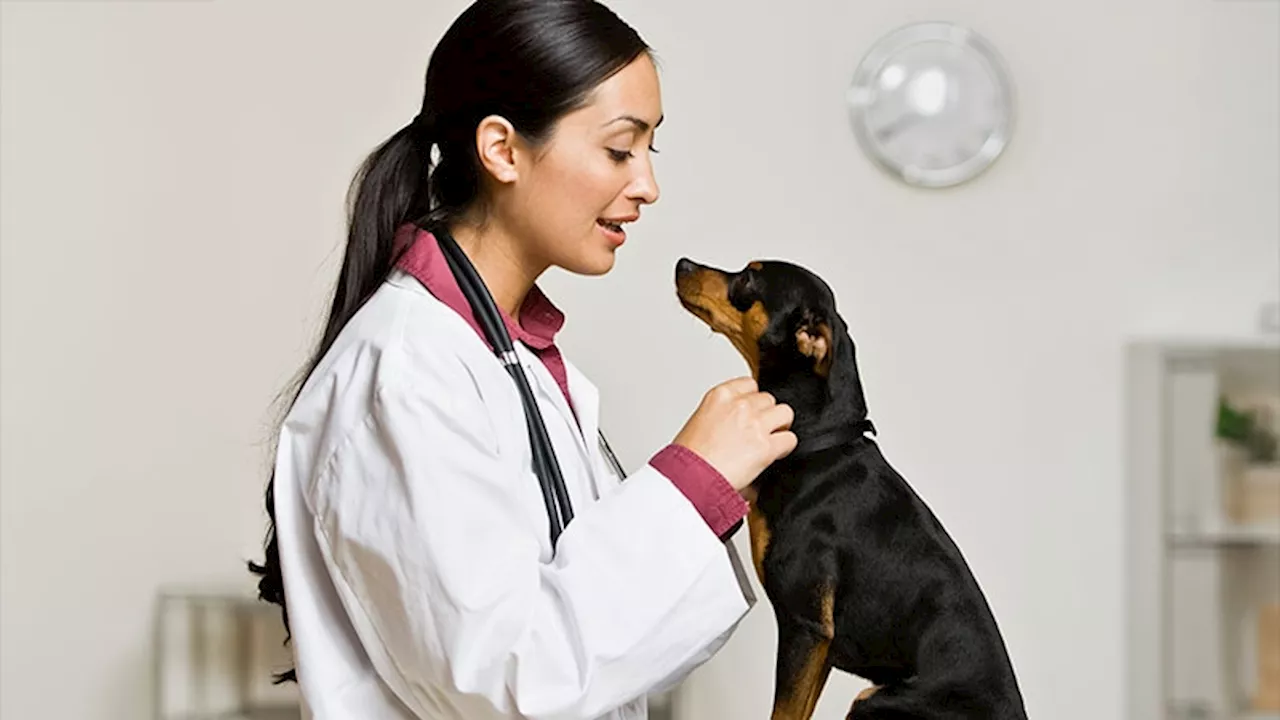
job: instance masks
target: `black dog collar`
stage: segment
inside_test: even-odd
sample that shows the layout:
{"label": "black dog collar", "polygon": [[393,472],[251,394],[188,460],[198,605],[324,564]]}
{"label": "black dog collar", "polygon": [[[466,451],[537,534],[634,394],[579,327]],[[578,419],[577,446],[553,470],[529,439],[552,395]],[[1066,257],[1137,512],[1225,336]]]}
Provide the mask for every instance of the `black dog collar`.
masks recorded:
{"label": "black dog collar", "polygon": [[868,433],[875,435],[877,432],[873,422],[865,418],[849,425],[844,425],[834,430],[810,437],[802,438],[791,454],[793,455],[817,452],[853,442],[863,437]]}

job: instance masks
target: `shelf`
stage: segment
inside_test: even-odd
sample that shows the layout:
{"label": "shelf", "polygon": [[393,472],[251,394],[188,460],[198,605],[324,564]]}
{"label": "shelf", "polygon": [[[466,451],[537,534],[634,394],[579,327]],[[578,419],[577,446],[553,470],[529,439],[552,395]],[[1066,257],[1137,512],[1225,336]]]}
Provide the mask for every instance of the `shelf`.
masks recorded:
{"label": "shelf", "polygon": [[[265,708],[253,710],[243,714],[232,716],[239,720],[299,720],[302,716],[301,709],[294,707],[283,707],[279,708]],[[1279,717],[1273,720],[1280,720]],[[1264,720],[1260,718],[1256,720]]]}
{"label": "shelf", "polygon": [[1216,712],[1199,708],[1195,710],[1181,708],[1170,710],[1167,715],[1167,720],[1280,720],[1280,711],[1256,711],[1244,709],[1236,711]]}
{"label": "shelf", "polygon": [[[174,720],[302,720],[302,710],[297,707],[280,707],[272,708],[268,707],[243,711],[234,711],[203,713],[191,713],[172,716]],[[1241,718],[1237,720],[1274,720],[1271,718]]]}
{"label": "shelf", "polygon": [[[1241,458],[1225,452],[1215,433],[1223,396],[1242,406],[1270,407],[1280,418],[1280,336],[1224,338],[1142,338],[1126,347],[1125,442],[1126,446],[1127,566],[1126,577],[1127,717],[1178,720],[1280,720],[1280,711],[1254,711],[1244,697],[1269,697],[1280,678],[1274,667],[1276,607],[1280,600],[1280,518],[1266,517],[1272,478],[1240,475]],[[1237,507],[1253,516],[1248,522],[1234,521],[1227,509]]]}
{"label": "shelf", "polygon": [[[1233,546],[1280,546],[1280,523],[1274,524],[1240,525],[1226,525],[1190,531],[1175,531],[1168,535],[1169,544],[1174,547],[1193,548]],[[1279,716],[1266,720],[1280,720]]]}

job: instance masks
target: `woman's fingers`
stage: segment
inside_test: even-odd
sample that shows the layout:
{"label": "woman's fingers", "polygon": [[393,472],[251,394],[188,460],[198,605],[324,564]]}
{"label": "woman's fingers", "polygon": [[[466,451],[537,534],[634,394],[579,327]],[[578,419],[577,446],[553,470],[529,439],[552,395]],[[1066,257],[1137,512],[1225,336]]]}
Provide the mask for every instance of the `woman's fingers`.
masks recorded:
{"label": "woman's fingers", "polygon": [[794,420],[794,411],[789,405],[783,404],[777,404],[767,410],[765,416],[766,421],[771,431],[775,431],[779,429],[789,429]]}

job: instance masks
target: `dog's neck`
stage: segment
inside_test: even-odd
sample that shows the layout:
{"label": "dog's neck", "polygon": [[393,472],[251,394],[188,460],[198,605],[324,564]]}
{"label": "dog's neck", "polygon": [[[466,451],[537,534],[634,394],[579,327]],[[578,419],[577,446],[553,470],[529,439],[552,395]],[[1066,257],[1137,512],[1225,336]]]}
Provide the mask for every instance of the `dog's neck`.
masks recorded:
{"label": "dog's neck", "polygon": [[789,404],[796,414],[791,428],[798,438],[798,446],[790,456],[801,456],[853,441],[874,428],[868,418],[866,402],[857,367],[854,346],[847,334],[843,333],[835,343],[835,357],[831,359],[829,376],[824,377],[812,372],[798,377],[792,370],[787,372],[761,367],[759,389],[772,393],[779,402]]}

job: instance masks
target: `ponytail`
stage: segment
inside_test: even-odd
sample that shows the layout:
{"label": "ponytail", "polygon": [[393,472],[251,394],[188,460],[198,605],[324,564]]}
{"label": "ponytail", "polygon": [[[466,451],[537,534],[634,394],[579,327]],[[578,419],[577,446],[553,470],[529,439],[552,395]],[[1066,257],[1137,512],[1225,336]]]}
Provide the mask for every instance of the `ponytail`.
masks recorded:
{"label": "ponytail", "polygon": [[[405,249],[395,247],[395,233],[403,223],[428,216],[431,141],[420,117],[380,145],[362,164],[351,185],[346,250],[323,333],[302,372],[293,384],[292,400],[296,400],[305,381],[324,357],[345,325],[381,285]],[[291,638],[276,532],[274,469],[265,491],[265,507],[268,519],[263,564],[248,561],[249,572],[259,576],[258,599],[280,605],[287,643]],[[296,670],[290,669],[274,676],[274,683],[297,682]]]}

